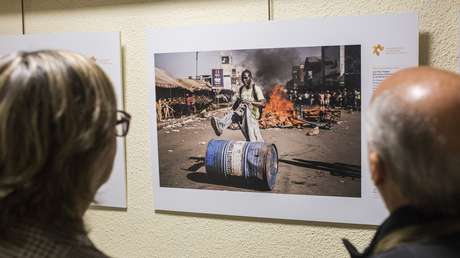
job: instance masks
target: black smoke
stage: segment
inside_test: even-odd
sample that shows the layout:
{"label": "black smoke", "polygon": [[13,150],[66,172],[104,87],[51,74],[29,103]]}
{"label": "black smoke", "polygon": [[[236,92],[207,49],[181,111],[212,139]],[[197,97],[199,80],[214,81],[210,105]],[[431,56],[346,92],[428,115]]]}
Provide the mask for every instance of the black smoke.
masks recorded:
{"label": "black smoke", "polygon": [[247,67],[252,72],[254,81],[263,88],[265,93],[269,93],[275,85],[281,84],[285,85],[287,81],[292,80],[292,69],[293,65],[299,65],[302,61],[296,48],[278,48],[276,49],[257,49],[248,51],[245,59],[243,65]]}

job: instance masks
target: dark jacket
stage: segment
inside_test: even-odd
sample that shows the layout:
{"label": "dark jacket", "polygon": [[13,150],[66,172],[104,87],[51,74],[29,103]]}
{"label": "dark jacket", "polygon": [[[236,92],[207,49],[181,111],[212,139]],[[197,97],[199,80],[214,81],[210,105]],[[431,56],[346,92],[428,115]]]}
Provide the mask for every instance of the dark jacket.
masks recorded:
{"label": "dark jacket", "polygon": [[346,239],[343,240],[345,246],[352,258],[370,257],[381,258],[410,258],[414,257],[421,258],[447,258],[460,257],[460,218],[443,218],[433,215],[426,215],[415,208],[410,206],[406,206],[398,209],[391,214],[379,227],[370,244],[363,253],[359,253],[355,247]]}
{"label": "dark jacket", "polygon": [[60,232],[57,232],[30,224],[14,227],[12,232],[16,238],[14,241],[0,240],[0,258],[21,258],[25,257],[32,258],[109,258],[105,254],[98,250],[87,237],[86,235],[69,236]]}

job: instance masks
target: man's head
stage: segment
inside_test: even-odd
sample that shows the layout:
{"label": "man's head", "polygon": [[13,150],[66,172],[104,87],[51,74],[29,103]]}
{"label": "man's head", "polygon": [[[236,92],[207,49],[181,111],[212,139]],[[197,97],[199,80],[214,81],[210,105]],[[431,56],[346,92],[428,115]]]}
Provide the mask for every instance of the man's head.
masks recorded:
{"label": "man's head", "polygon": [[[35,52],[20,52],[0,58],[0,203],[2,208],[0,212],[0,228],[27,219],[41,223],[65,224],[59,220],[78,221],[93,198],[98,187],[107,180],[110,174],[115,153],[115,126],[117,119],[115,95],[110,81],[101,69],[92,61],[76,54],[60,51],[39,51]],[[62,225],[64,231],[72,225]]]}
{"label": "man's head", "polygon": [[252,78],[252,74],[250,70],[247,69],[243,71],[241,76],[242,80],[244,86],[248,87],[251,86]]}
{"label": "man's head", "polygon": [[412,68],[398,72],[384,81],[375,92],[370,105],[367,128],[368,137],[370,166],[372,178],[390,211],[406,204],[414,205],[428,213],[434,213],[448,215],[460,215],[460,138],[458,122],[460,118],[460,76],[452,73],[431,68]]}

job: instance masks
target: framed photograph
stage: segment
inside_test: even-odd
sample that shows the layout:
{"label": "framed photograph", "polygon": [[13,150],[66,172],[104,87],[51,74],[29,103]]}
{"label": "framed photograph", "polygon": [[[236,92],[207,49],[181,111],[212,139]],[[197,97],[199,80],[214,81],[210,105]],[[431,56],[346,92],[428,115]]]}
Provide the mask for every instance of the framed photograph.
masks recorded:
{"label": "framed photograph", "polygon": [[[29,51],[45,49],[55,49],[72,51],[93,59],[104,71],[112,81],[116,95],[118,108],[123,110],[123,96],[121,70],[121,55],[120,36],[118,32],[93,32],[91,33],[70,33],[48,34],[37,34],[13,36],[0,36],[0,55],[18,51]],[[126,208],[126,184],[124,139],[118,137],[117,142],[117,152],[115,157],[113,170],[109,179],[99,190],[96,195],[95,206],[101,206],[119,208]]]}
{"label": "framed photograph", "polygon": [[[153,168],[155,209],[188,212],[286,219],[367,224],[379,224],[388,214],[371,181],[368,170],[365,127],[366,109],[374,88],[385,78],[400,69],[418,65],[418,38],[417,17],[412,14],[384,16],[319,18],[308,20],[208,26],[185,28],[155,29],[148,31],[150,76],[152,137],[155,163]],[[173,39],[186,38],[187,44]],[[213,37],[205,37],[211,32]]]}

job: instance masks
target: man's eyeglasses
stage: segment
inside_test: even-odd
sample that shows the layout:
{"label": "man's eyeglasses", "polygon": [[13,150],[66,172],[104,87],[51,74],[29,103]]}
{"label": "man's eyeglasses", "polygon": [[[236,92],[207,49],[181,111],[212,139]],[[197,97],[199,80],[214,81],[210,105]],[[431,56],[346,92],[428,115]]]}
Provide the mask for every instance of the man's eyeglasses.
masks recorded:
{"label": "man's eyeglasses", "polygon": [[128,134],[131,117],[131,115],[124,111],[118,110],[117,113],[117,120],[115,125],[116,131],[116,136],[120,137],[124,137]]}

